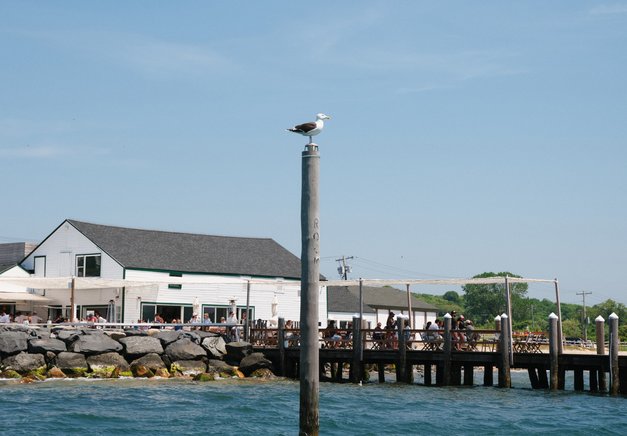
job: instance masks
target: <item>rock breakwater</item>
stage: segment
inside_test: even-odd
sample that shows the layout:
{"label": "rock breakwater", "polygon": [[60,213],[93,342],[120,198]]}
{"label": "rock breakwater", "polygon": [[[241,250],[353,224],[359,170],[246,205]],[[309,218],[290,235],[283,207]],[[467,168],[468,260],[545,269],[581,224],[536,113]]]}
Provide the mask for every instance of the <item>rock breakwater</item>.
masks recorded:
{"label": "rock breakwater", "polygon": [[117,330],[65,327],[34,327],[13,324],[0,326],[0,378],[10,378],[28,382],[54,378],[92,377],[96,378],[139,377],[187,377],[202,381],[236,377],[257,377],[274,378],[273,363],[261,353],[253,353],[251,344],[244,342],[226,342],[223,336],[218,333],[195,330],[191,331],[177,330],[139,330],[133,329]]}

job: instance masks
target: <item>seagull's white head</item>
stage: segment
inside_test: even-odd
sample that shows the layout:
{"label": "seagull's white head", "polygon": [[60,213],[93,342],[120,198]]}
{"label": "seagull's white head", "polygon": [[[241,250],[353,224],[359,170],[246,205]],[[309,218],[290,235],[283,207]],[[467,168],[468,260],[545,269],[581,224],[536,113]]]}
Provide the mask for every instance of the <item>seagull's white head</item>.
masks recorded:
{"label": "seagull's white head", "polygon": [[316,119],[319,120],[324,120],[331,119],[331,117],[322,113],[319,113],[316,115]]}

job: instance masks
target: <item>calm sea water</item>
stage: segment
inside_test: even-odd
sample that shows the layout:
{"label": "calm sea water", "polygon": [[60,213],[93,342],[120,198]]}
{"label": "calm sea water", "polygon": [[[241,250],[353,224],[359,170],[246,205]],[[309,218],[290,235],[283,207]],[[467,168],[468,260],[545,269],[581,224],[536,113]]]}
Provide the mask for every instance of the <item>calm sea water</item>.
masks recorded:
{"label": "calm sea water", "polygon": [[[293,435],[298,433],[299,385],[297,381],[280,381],[228,380],[207,383],[173,380],[57,380],[25,385],[0,381],[0,434],[141,435],[219,434],[224,435]],[[627,434],[627,398],[616,398],[569,391],[554,393],[529,390],[526,373],[512,373],[514,388],[507,390],[489,387],[465,387],[445,388],[401,385],[393,383],[357,385],[322,383],[320,395],[320,424],[322,435],[358,435],[521,434],[552,432],[567,434]]]}

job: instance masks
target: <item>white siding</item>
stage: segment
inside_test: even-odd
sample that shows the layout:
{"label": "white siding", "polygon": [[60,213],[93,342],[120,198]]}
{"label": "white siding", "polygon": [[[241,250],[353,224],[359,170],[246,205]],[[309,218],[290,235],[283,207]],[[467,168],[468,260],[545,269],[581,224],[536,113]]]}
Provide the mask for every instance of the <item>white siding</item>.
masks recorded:
{"label": "white siding", "polygon": [[[61,226],[27,257],[21,265],[27,269],[35,269],[35,257],[45,256],[45,277],[67,277],[75,274],[76,255],[85,254],[101,254],[101,277],[106,278],[119,279],[123,278],[123,268],[113,259],[92,242],[79,232],[67,222]],[[107,305],[110,300],[115,298],[119,293],[119,289],[107,288],[109,289],[76,290],[75,295],[77,305]],[[45,296],[52,300],[49,305],[70,306],[70,288],[66,290],[46,290]],[[37,263],[42,261],[38,258]],[[40,271],[36,271],[39,276]]]}
{"label": "white siding", "polygon": [[[141,318],[141,303],[192,305],[197,297],[201,306],[227,306],[230,299],[235,299],[238,307],[245,307],[247,299],[247,278],[229,276],[193,274],[183,274],[183,279],[192,279],[198,282],[194,284],[183,284],[181,289],[169,289],[167,284],[153,286],[149,289],[143,288],[126,288],[124,301],[125,315],[124,322],[131,322]],[[276,294],[278,302],[278,316],[296,321],[300,319],[300,281],[280,281],[269,279],[261,283],[257,283],[260,279],[253,278],[256,282],[251,284],[249,306],[253,308],[255,319],[272,319],[272,302]],[[163,281],[169,278],[169,273],[152,271],[126,270],[126,279],[149,281]],[[322,287],[320,292],[319,307],[321,316],[320,321],[324,324],[326,311],[326,288]]]}
{"label": "white siding", "polygon": [[26,258],[22,265],[26,269],[34,270],[34,260],[35,256],[46,256],[46,277],[63,277],[75,274],[75,263],[76,255],[83,254],[101,254],[101,276],[107,278],[112,278],[119,279],[123,278],[123,268],[113,259],[105,253],[96,245],[84,236],[68,223],[66,222],[52,234],[34,251]]}

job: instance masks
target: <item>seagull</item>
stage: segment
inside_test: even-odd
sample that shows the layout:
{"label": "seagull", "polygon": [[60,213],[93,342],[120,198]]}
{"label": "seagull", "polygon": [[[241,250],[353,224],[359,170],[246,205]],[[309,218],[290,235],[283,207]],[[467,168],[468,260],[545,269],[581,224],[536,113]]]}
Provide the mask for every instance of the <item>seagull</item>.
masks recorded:
{"label": "seagull", "polygon": [[310,144],[312,141],[312,136],[319,134],[322,130],[324,126],[324,121],[332,118],[322,113],[318,113],[316,116],[316,122],[310,122],[294,126],[295,127],[285,130],[292,132],[297,133],[310,138]]}

